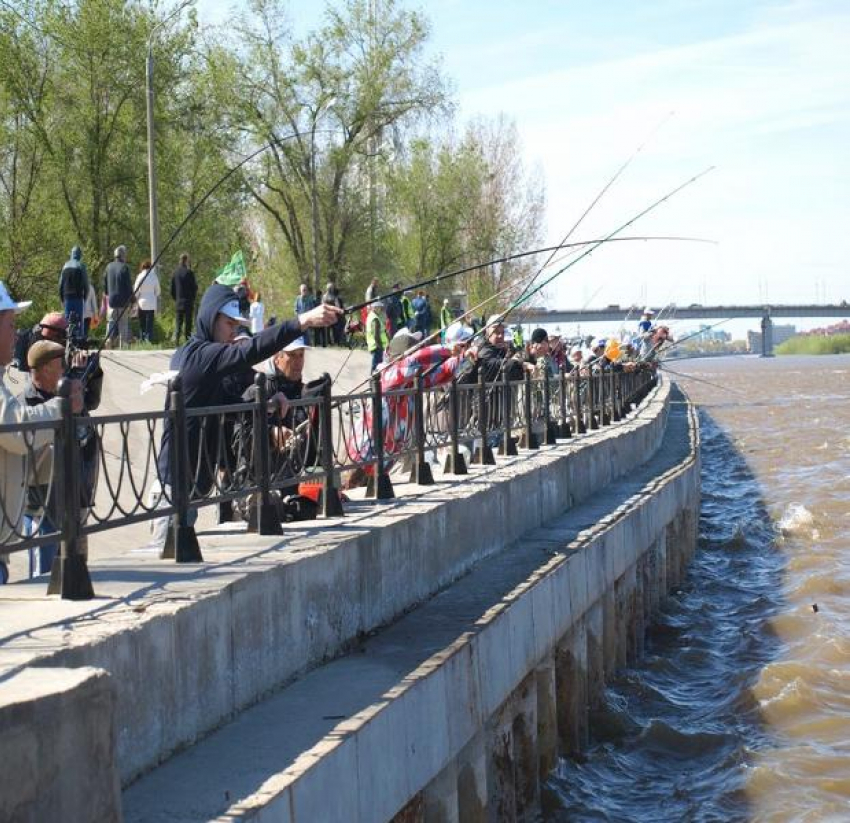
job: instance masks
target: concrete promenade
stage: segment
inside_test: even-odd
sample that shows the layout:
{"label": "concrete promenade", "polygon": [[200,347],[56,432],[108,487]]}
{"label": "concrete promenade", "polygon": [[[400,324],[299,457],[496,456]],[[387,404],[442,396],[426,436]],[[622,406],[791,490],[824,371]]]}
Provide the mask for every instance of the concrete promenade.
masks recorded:
{"label": "concrete promenade", "polygon": [[[315,747],[353,758],[360,729],[384,726],[389,694],[407,694],[436,654],[447,655],[478,624],[502,612],[511,592],[555,562],[569,568],[570,614],[576,615],[594,580],[603,581],[573,545],[589,527],[623,528],[628,512],[644,543],[654,544],[681,510],[694,508],[694,435],[683,406],[669,406],[669,387],[663,386],[625,423],[473,471],[465,478],[439,477],[434,488],[397,485],[398,500],[385,505],[353,501],[344,519],[287,526],[283,538],[250,536],[219,528],[202,531],[204,566],[177,566],[144,553],[95,552],[91,571],[98,598],[90,603],[68,603],[45,597],[42,583],[19,584],[0,592],[0,728],[25,729],[38,753],[51,745],[71,784],[79,776],[92,793],[88,806],[66,820],[121,819],[118,784],[128,786],[123,801],[127,820],[207,820],[226,813],[247,819],[273,802],[292,805],[296,782],[311,793],[296,816],[275,812],[268,820],[386,820],[426,789],[442,769],[435,748],[427,768],[408,764],[401,783],[389,791],[379,770],[368,767],[390,741],[375,739],[373,756],[362,749],[349,770],[337,760],[325,780],[351,777],[346,792],[330,794],[315,776],[328,767]],[[498,674],[504,667],[494,646],[481,664],[479,689],[502,683],[477,711],[483,722],[515,686]],[[37,820],[48,804],[22,769],[4,775],[21,809]],[[65,714],[42,715],[44,695],[28,696],[34,666],[51,668],[52,693],[66,702]],[[410,740],[417,728],[428,728],[432,719],[407,709],[399,715]],[[69,714],[99,735],[61,734]],[[336,799],[346,807],[321,811],[309,803]],[[444,681],[439,704],[449,711]],[[96,693],[103,709],[90,713]],[[652,486],[669,473],[665,488]],[[0,805],[0,820],[11,810]]]}

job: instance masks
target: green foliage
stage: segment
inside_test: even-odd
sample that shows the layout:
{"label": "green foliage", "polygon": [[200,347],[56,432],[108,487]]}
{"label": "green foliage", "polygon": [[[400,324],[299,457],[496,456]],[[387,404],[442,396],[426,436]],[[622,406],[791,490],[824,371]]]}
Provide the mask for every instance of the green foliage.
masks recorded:
{"label": "green foliage", "polygon": [[850,334],[835,334],[826,336],[806,335],[798,335],[785,341],[774,349],[777,355],[789,355],[802,354],[806,355],[839,354],[850,353]]}
{"label": "green foliage", "polygon": [[[167,281],[182,251],[189,252],[202,289],[236,249],[244,249],[251,286],[263,293],[270,314],[288,314],[300,281],[319,288],[335,279],[348,302],[357,302],[370,279],[407,282],[530,247],[539,239],[543,205],[542,184],[522,168],[516,130],[507,119],[475,122],[455,138],[449,85],[438,64],[424,56],[430,26],[422,14],[385,0],[377,17],[369,0],[350,0],[328,7],[322,27],[297,39],[288,25],[283,0],[254,0],[221,31],[199,30],[192,10],[145,0],[11,0],[0,5],[0,268],[14,294],[36,300],[33,316],[58,306],[57,278],[72,245],[80,245],[96,287],[116,245],[126,245],[133,270],[149,256],[146,102],[146,61],[149,45],[153,59],[154,112],[160,247],[167,247],[160,266],[166,316],[171,310]],[[461,289],[473,303],[498,292],[506,303],[513,283],[531,265],[484,269],[434,295]],[[255,158],[228,176],[242,158],[260,150]]]}

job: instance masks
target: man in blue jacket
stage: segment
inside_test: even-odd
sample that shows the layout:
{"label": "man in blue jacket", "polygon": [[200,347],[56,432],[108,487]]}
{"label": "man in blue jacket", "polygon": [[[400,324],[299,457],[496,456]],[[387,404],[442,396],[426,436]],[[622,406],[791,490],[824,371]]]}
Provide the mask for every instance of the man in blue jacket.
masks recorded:
{"label": "man in blue jacket", "polygon": [[[337,307],[322,304],[290,320],[269,327],[250,338],[237,340],[238,330],[248,322],[239,312],[238,297],[232,288],[213,283],[204,294],[198,310],[194,335],[172,355],[170,369],[178,373],[186,408],[206,407],[241,402],[241,397],[231,388],[237,381],[225,379],[252,374],[251,367],[276,353],[303,334],[305,329],[332,326],[342,312]],[[215,466],[218,454],[219,414],[206,417],[189,417],[186,422],[189,466],[193,499],[208,494],[213,485]],[[172,484],[171,446],[172,432],[171,417],[165,417],[158,465],[160,483],[168,487]],[[156,529],[157,539],[164,538],[164,533]],[[169,409],[170,399],[167,395],[165,410]]]}

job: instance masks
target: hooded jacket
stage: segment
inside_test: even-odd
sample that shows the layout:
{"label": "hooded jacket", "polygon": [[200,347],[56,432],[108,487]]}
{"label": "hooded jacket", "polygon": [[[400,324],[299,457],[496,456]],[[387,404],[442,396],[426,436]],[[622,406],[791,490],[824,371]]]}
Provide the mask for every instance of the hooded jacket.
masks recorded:
{"label": "hooded jacket", "polygon": [[84,299],[88,296],[89,284],[87,269],[82,260],[82,252],[78,246],[74,246],[71,251],[70,258],[65,264],[60,274],[59,289],[60,299],[64,301],[68,299]]}
{"label": "hooded jacket", "polygon": [[[198,311],[194,334],[183,346],[177,349],[171,359],[170,368],[179,372],[185,406],[191,408],[240,403],[243,386],[237,392],[233,387],[241,381],[225,380],[243,374],[252,377],[251,367],[272,355],[303,334],[298,319],[271,326],[251,338],[234,343],[216,343],[213,337],[214,326],[220,309],[229,302],[238,299],[233,289],[214,283],[204,293]],[[193,496],[207,494],[213,483],[212,467],[218,454],[219,416],[206,417],[204,452],[199,463],[202,417],[187,418],[187,432],[190,475],[194,476],[196,486]],[[159,459],[160,481],[168,484],[172,483],[171,449],[172,428],[170,416],[165,418]],[[167,394],[165,410],[169,410],[170,398]]]}

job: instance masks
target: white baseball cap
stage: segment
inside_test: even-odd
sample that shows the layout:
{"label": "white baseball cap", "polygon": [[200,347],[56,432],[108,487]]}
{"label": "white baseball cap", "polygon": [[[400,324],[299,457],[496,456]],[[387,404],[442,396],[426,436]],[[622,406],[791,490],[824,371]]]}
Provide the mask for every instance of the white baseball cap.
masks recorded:
{"label": "white baseball cap", "polygon": [[388,346],[388,351],[391,356],[397,356],[402,354],[414,345],[422,340],[423,335],[421,331],[412,332],[402,326],[394,335]]}
{"label": "white baseball cap", "polygon": [[646,307],[643,311],[643,315],[654,315],[654,311],[649,307]]}
{"label": "white baseball cap", "polygon": [[228,317],[234,320],[240,321],[248,325],[250,324],[250,320],[240,314],[239,305],[239,301],[234,299],[221,306],[218,311]]}
{"label": "white baseball cap", "polygon": [[449,346],[468,342],[474,335],[473,330],[458,321],[448,326],[445,333],[445,343]]}
{"label": "white baseball cap", "polygon": [[25,301],[17,302],[12,299],[4,283],[0,280],[0,311],[13,310],[16,314],[21,312],[28,308],[32,305],[32,301]]}
{"label": "white baseball cap", "polygon": [[282,351],[289,352],[311,348],[304,337],[300,336],[291,342],[282,349]]}
{"label": "white baseball cap", "polygon": [[486,327],[489,327],[499,325],[504,325],[503,316],[499,314],[493,314],[488,318],[486,323]]}

